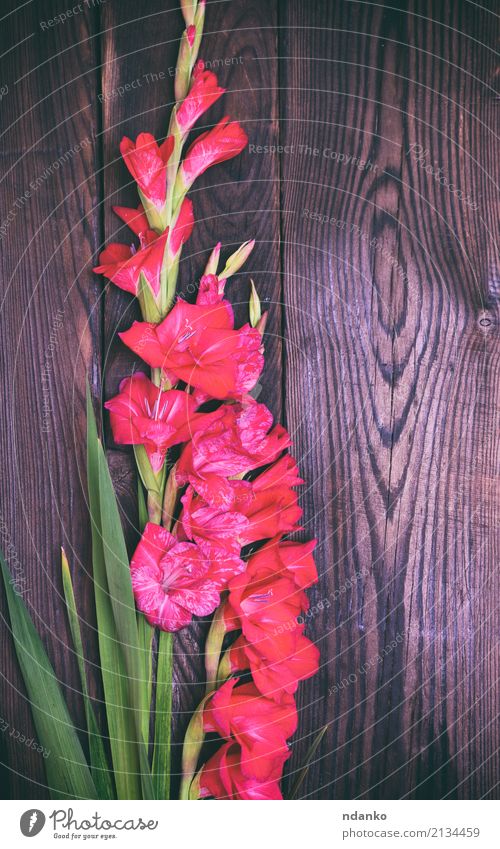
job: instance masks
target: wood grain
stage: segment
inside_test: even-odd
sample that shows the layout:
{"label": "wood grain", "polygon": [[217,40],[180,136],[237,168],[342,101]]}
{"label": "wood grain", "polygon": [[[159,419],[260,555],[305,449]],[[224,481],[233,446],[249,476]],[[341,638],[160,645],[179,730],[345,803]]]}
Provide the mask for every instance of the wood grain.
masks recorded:
{"label": "wood grain", "polygon": [[[303,476],[304,537],[317,536],[320,584],[312,591],[308,633],[323,653],[320,673],[299,690],[300,721],[288,770],[288,788],[319,728],[329,727],[299,793],[303,798],[499,798],[498,711],[499,416],[498,113],[498,21],[494,4],[415,2],[401,3],[213,0],[208,6],[202,54],[228,91],[195,132],[229,114],[243,123],[251,144],[239,158],[208,171],[192,192],[197,226],[183,254],[179,288],[187,295],[218,239],[226,256],[245,239],[256,237],[256,251],[228,289],[239,320],[245,320],[250,275],[269,309],[266,360],[259,396],[290,429]],[[135,362],[115,335],[137,316],[132,299],[90,273],[103,243],[129,238],[110,206],[135,204],[136,194],[117,150],[122,136],[148,130],[163,138],[173,95],[173,74],[182,19],[176,3],[150,0],[146,10],[129,0],[109,0],[49,28],[40,25],[67,8],[60,0],[20,6],[4,4],[2,34],[6,54],[0,79],[10,90],[1,101],[4,135],[0,226],[9,221],[1,246],[2,304],[1,362],[4,390],[0,430],[2,457],[0,541],[27,588],[25,594],[78,723],[83,718],[78,678],[59,592],[59,545],[64,543],[73,562],[94,695],[100,698],[90,578],[89,528],[84,495],[84,386],[88,374],[97,404],[112,395]],[[207,623],[201,622],[176,637],[174,763],[178,771],[184,728],[203,691],[203,644]],[[6,797],[44,798],[43,759],[6,733],[0,735],[0,759]],[[0,715],[12,727],[32,737],[33,727],[6,625],[2,623]],[[130,452],[114,445],[105,421],[108,456],[131,550],[137,540],[134,466]],[[39,180],[30,197],[15,207],[32,180]]]}
{"label": "wood grain", "polygon": [[[493,696],[498,675],[498,607],[493,590],[498,562],[498,439],[498,291],[494,292],[498,199],[494,128],[494,20],[488,12],[468,12],[467,4],[409,4],[404,11],[362,3],[315,4],[314,9],[294,0],[285,5],[280,53],[283,141],[296,149],[283,159],[283,243],[286,327],[286,410],[309,486],[304,502],[309,531],[318,537],[322,580],[313,597],[321,606],[308,629],[322,650],[323,671],[302,690],[302,733],[311,735],[327,722],[330,727],[300,793],[310,798],[452,798],[493,794],[498,766],[498,726]],[[466,204],[424,169],[428,163],[473,199]],[[311,736],[298,745],[291,768],[299,766]]]}
{"label": "wood grain", "polygon": [[[94,15],[82,14],[46,32],[40,24],[63,10],[60,3],[37,4],[10,4],[11,14],[1,22],[5,47],[19,46],[4,59],[2,78],[10,90],[2,100],[2,223],[12,217],[2,242],[2,331],[0,338],[3,385],[0,432],[3,465],[1,479],[2,544],[12,571],[19,576],[24,598],[45,643],[76,723],[81,723],[83,715],[76,661],[70,646],[60,578],[60,545],[64,545],[74,571],[75,585],[91,664],[97,662],[91,603],[89,535],[82,481],[85,458],[85,375],[97,382],[100,363],[99,308],[98,291],[88,267],[97,245],[96,115],[91,103],[97,84]],[[16,798],[46,797],[43,756],[14,739],[16,730],[30,739],[35,733],[2,607],[1,715],[10,727],[0,736],[6,795]],[[9,4],[3,4],[2,13],[9,13]]]}

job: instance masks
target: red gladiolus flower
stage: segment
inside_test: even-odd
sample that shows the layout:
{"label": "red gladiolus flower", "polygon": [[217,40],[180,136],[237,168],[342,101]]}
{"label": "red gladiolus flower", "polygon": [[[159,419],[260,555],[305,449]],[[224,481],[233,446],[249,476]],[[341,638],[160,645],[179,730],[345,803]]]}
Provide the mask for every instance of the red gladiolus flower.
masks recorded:
{"label": "red gladiolus flower", "polygon": [[201,277],[196,301],[197,305],[215,305],[219,303],[223,300],[226,280],[220,279],[214,274],[208,274]]}
{"label": "red gladiolus flower", "polygon": [[96,273],[102,274],[120,288],[136,296],[139,292],[139,279],[142,272],[154,296],[157,296],[160,290],[160,277],[168,235],[168,230],[159,236],[151,229],[140,235],[141,246],[139,250],[122,244],[114,243],[110,244],[99,256],[99,265],[92,270]]}
{"label": "red gladiolus flower", "polygon": [[297,502],[297,495],[288,486],[280,486],[260,490],[255,488],[253,483],[241,481],[224,481],[222,494],[226,496],[223,510],[217,507],[211,506],[199,496],[195,496],[192,487],[188,487],[186,494],[182,499],[184,508],[180,519],[188,536],[198,542],[200,538],[218,540],[226,527],[229,531],[229,517],[231,517],[231,534],[241,547],[250,543],[298,530],[296,523],[303,513]]}
{"label": "red gladiolus flower", "polygon": [[[191,234],[194,224],[192,201],[185,198],[168,245],[169,229],[158,236],[155,231],[149,228],[147,218],[141,204],[136,210],[123,207],[115,207],[114,210],[140,239],[140,249],[117,243],[110,244],[99,256],[99,265],[92,270],[96,273],[102,274],[120,288],[136,296],[139,294],[139,278],[142,273],[154,296],[158,296],[161,285],[161,276],[165,266],[166,259],[171,262]],[[168,246],[168,258],[164,257]]]}
{"label": "red gladiolus flower", "polygon": [[[189,199],[185,199],[182,205],[170,239],[169,248],[172,258],[177,254],[182,246],[189,238],[192,232],[194,225],[193,202]],[[115,206],[113,210],[141,240],[141,238],[148,244],[154,242],[158,237],[155,231],[150,229],[147,217],[144,211],[142,204],[139,204],[137,209]]]}
{"label": "red gladiolus flower", "polygon": [[184,199],[178,216],[173,228],[169,243],[169,255],[171,262],[175,258],[185,243],[191,235],[194,225],[193,202],[189,199]]}
{"label": "red gladiolus flower", "polygon": [[174,147],[174,138],[170,135],[160,146],[150,133],[141,133],[137,138],[135,144],[125,136],[120,143],[120,151],[127,167],[132,176],[136,181],[142,194],[158,211],[165,206],[167,190],[167,165]]}
{"label": "red gladiolus flower", "polygon": [[242,545],[240,541],[248,525],[248,521],[245,516],[235,510],[223,510],[209,506],[205,501],[197,496],[190,485],[181,500],[183,505],[183,509],[179,521],[179,532],[187,539],[194,541],[203,549],[214,547],[221,547],[228,551],[232,551],[239,556]]}
{"label": "red gladiolus flower", "polygon": [[230,648],[230,663],[232,672],[236,672],[249,669],[256,687],[263,695],[280,702],[285,694],[291,695],[296,692],[299,682],[316,674],[319,667],[319,650],[303,633],[303,626],[297,626],[292,620],[291,627],[295,629],[291,640],[284,638],[284,633],[277,628],[275,633],[276,649],[275,654],[277,659],[270,659],[259,650],[259,646],[248,642],[242,634]]}
{"label": "red gladiolus flower", "polygon": [[290,455],[285,455],[258,476],[251,482],[251,498],[247,504],[242,504],[239,509],[249,520],[249,524],[244,534],[243,545],[299,530],[297,523],[302,514],[302,509],[298,506],[297,496],[291,487],[299,485],[304,482],[298,475],[298,469],[295,461]]}
{"label": "red gladiolus flower", "polygon": [[278,762],[273,765],[274,769],[270,777],[264,783],[254,776],[248,776],[244,774],[241,764],[241,747],[236,743],[228,742],[217,751],[202,768],[200,776],[200,798],[212,797],[218,799],[243,800],[281,800],[282,796],[279,784],[282,774],[282,765]]}
{"label": "red gladiolus flower", "polygon": [[168,448],[176,444],[187,441],[199,427],[203,426],[207,415],[196,412],[197,404],[191,396],[183,391],[173,390],[163,391],[152,383],[148,377],[140,371],[120,382],[119,393],[104,405],[110,412],[110,421],[115,441],[120,444],[137,445],[144,445],[154,473],[161,469]]}
{"label": "red gladiolus flower", "polygon": [[254,491],[262,491],[273,487],[282,486],[295,487],[303,484],[304,480],[299,475],[298,467],[295,459],[289,454],[285,454],[279,459],[256,477],[252,483]]}
{"label": "red gladiolus flower", "polygon": [[278,762],[282,766],[289,756],[287,741],[297,730],[297,711],[293,697],[285,695],[281,704],[263,697],[253,682],[234,688],[239,679],[230,679],[217,690],[205,707],[203,718],[205,732],[215,732],[228,741],[235,740],[241,747],[241,767],[243,774],[254,777],[264,782],[274,774]]}
{"label": "red gladiolus flower", "polygon": [[248,141],[248,137],[238,122],[229,122],[227,115],[211,130],[199,136],[190,147],[180,168],[178,178],[186,190],[192,185],[195,180],[211,166],[233,158],[243,150]]}
{"label": "red gladiolus flower", "polygon": [[138,237],[145,236],[149,233],[149,240],[152,241],[157,237],[156,233],[150,229],[148,220],[143,207],[140,203],[136,209],[118,206],[114,206],[113,210]]}
{"label": "red gladiolus flower", "polygon": [[202,60],[199,60],[193,72],[193,83],[186,97],[177,111],[176,118],[179,127],[182,134],[185,135],[190,131],[196,122],[220,97],[226,90],[218,86],[216,75],[212,72],[204,70],[204,64]]}
{"label": "red gladiolus flower", "polygon": [[119,334],[122,341],[151,366],[161,368],[167,373],[203,391],[211,397],[223,399],[240,397],[253,388],[263,367],[260,333],[247,325],[238,330],[233,330],[233,316],[231,306],[226,302],[215,308],[188,304],[180,300],[162,322],[157,325],[146,322],[135,322],[129,330]]}
{"label": "red gladiolus flower", "polygon": [[191,481],[199,494],[212,506],[222,506],[231,502],[233,495],[232,487],[225,487],[224,478],[244,473],[274,461],[290,444],[290,438],[286,430],[280,425],[276,425],[270,430],[273,421],[271,412],[262,404],[252,402],[243,404],[225,405],[213,414],[213,421],[202,431],[198,432],[185,448],[177,465],[177,478],[180,484]]}
{"label": "red gladiolus flower", "polygon": [[256,553],[250,557],[244,574],[234,579],[229,586],[230,590],[225,612],[225,619],[228,630],[241,629],[250,642],[259,643],[270,657],[274,651],[273,640],[274,632],[278,626],[296,619],[301,610],[308,610],[308,599],[303,591],[317,581],[317,572],[312,553],[316,543],[315,539],[304,544],[291,541],[280,541],[276,538],[271,540]]}
{"label": "red gladiolus flower", "polygon": [[292,578],[283,576],[276,576],[254,572],[250,565],[250,575],[247,574],[251,558],[247,565],[247,571],[231,582],[229,598],[225,608],[225,620],[227,630],[242,629],[245,639],[263,655],[271,660],[278,660],[283,656],[291,653],[293,646],[295,625],[301,612],[308,609],[307,596],[295,584]]}
{"label": "red gladiolus flower", "polygon": [[213,612],[220,602],[220,591],[225,585],[228,575],[220,565],[209,561],[198,546],[189,542],[179,541],[163,527],[148,522],[130,564],[133,591],[138,609],[142,611],[151,624],[167,631],[176,631],[190,623],[192,615],[204,616]]}
{"label": "red gladiolus flower", "polygon": [[259,492],[252,489],[253,497],[249,505],[241,510],[250,522],[243,534],[242,544],[244,545],[264,539],[269,539],[277,534],[288,533],[299,530],[297,523],[303,512],[297,502],[297,495],[289,487],[276,487]]}
{"label": "red gladiolus flower", "polygon": [[209,507],[202,502],[202,506],[197,506],[193,488],[189,487],[182,499],[183,509],[178,526],[178,538],[194,541],[212,563],[217,563],[220,573],[230,579],[244,570],[246,564],[240,559],[242,526],[247,523],[246,518],[237,512],[223,511]]}
{"label": "red gladiolus flower", "polygon": [[229,594],[224,613],[227,630],[241,629],[243,633],[233,646],[230,655],[232,669],[240,670],[250,667],[255,682],[260,691],[272,698],[279,698],[282,691],[294,693],[300,680],[313,674],[317,670],[319,653],[314,645],[303,635],[304,625],[299,623],[300,613],[308,610],[309,602],[303,590],[318,580],[312,553],[316,541],[305,543],[281,542],[274,538],[248,560],[246,571],[232,580],[229,586]]}
{"label": "red gladiolus flower", "polygon": [[306,589],[318,582],[318,576],[313,554],[317,541],[314,539],[304,543],[281,539],[277,537],[271,540],[252,556],[250,568],[253,574],[259,578],[274,576],[281,576],[292,579],[298,588]]}

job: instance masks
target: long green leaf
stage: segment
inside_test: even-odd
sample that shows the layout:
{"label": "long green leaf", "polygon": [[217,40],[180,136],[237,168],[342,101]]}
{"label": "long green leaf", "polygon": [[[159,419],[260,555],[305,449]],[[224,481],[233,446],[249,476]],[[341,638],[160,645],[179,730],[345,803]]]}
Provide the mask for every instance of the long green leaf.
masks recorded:
{"label": "long green leaf", "polygon": [[144,494],[144,489],[140,478],[138,475],[138,510],[139,530],[141,534],[143,532],[144,528],[148,521],[148,515],[146,502]]}
{"label": "long green leaf", "polygon": [[71,719],[54,672],[39,636],[20,596],[14,592],[8,568],[0,552],[0,562],[16,651],[30,702],[35,726],[40,743],[49,753],[45,763],[48,786],[52,798],[91,799],[99,798],[77,734]]}
{"label": "long green leaf", "polygon": [[323,738],[328,728],[330,723],[328,723],[322,727],[316,736],[306,755],[303,766],[300,771],[288,797],[289,800],[296,798],[298,792],[307,774],[311,761]]}
{"label": "long green leaf", "polygon": [[[137,613],[137,623],[139,638],[139,643],[141,647],[143,659],[143,666],[147,681],[147,700],[148,710],[146,715],[143,720],[143,737],[147,746],[149,739],[149,731],[152,690],[152,646],[154,633],[154,629],[148,622],[142,613]],[[142,533],[149,519],[143,486],[139,474],[138,477],[138,521],[140,534]]]}
{"label": "long green leaf", "polygon": [[147,696],[147,672],[144,666],[144,658],[139,643],[135,603],[133,594],[128,556],[115,494],[111,478],[102,446],[99,441],[97,447],[100,513],[104,560],[111,603],[117,635],[121,645],[128,677],[128,687],[129,703],[133,709],[136,731],[136,738],[141,769],[141,782],[143,798],[155,798],[143,732],[146,719],[149,715],[149,706]]}
{"label": "long green leaf", "polygon": [[89,507],[91,520],[92,540],[93,573],[101,669],[116,790],[119,799],[142,799],[139,755],[136,743],[136,729],[133,712],[129,703],[127,672],[115,625],[108,585],[102,539],[99,488],[99,462],[98,455],[99,441],[89,388],[87,386],[87,468]]}
{"label": "long green leaf", "polygon": [[171,750],[172,702],[173,641],[173,634],[161,630],[159,636],[156,690],[155,726],[153,761],[153,780],[157,799],[168,800],[170,796]]}
{"label": "long green leaf", "polygon": [[105,750],[89,695],[86,676],[82,638],[69,566],[64,549],[62,549],[62,580],[70,627],[80,675],[88,733],[92,777],[97,790],[99,799],[116,799],[112,780],[109,769]]}
{"label": "long green leaf", "polygon": [[146,709],[143,713],[142,735],[145,745],[148,746],[152,691],[152,648],[154,632],[154,628],[150,625],[142,613],[137,613],[137,624],[140,648],[143,661],[143,670],[145,675]]}

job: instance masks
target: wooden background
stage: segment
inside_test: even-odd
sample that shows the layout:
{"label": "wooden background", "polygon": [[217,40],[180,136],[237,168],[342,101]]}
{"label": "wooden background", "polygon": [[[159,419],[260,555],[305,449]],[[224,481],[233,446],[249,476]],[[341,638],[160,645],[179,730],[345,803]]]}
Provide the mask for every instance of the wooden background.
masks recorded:
{"label": "wooden background", "polygon": [[[498,215],[498,3],[457,0],[381,3],[344,0],[211,0],[201,55],[212,62],[228,92],[206,117],[211,123],[227,112],[243,123],[254,146],[284,146],[282,153],[251,148],[235,160],[208,172],[193,191],[197,225],[181,264],[182,286],[199,277],[209,250],[220,238],[226,250],[254,236],[256,251],[229,293],[235,303],[247,298],[250,273],[270,310],[261,398],[291,430],[307,487],[302,492],[306,532],[319,538],[320,583],[311,594],[313,605],[308,630],[323,654],[320,674],[300,688],[300,726],[288,771],[296,770],[319,727],[331,723],[300,792],[306,798],[499,798],[498,650],[499,476],[498,433],[500,398]],[[1,293],[1,542],[55,666],[74,718],[83,720],[82,702],[60,593],[59,546],[64,543],[73,564],[94,695],[100,697],[93,666],[97,660],[84,468],[84,381],[89,375],[96,400],[113,394],[132,361],[115,336],[135,315],[130,299],[90,272],[103,242],[125,234],[110,205],[134,203],[135,194],[117,151],[120,138],[144,130],[165,135],[182,17],[171,0],[91,0],[65,22],[46,23],[72,5],[60,0],[2,4]],[[5,621],[1,642],[1,767],[6,797],[45,797],[43,757],[15,740],[12,729],[35,734]],[[202,691],[201,639],[206,626],[199,624],[176,638],[176,764],[186,722]],[[132,546],[135,538],[134,475],[130,453],[113,446],[108,434],[109,456]]]}

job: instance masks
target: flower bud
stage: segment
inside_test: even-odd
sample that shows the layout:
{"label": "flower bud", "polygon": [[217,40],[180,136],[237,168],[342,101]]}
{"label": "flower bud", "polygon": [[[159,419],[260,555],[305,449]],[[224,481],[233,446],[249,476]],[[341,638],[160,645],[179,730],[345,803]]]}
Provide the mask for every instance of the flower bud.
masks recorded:
{"label": "flower bud", "polygon": [[255,245],[255,240],[251,240],[242,244],[228,259],[224,269],[219,276],[222,279],[227,279],[238,271],[244,264],[251,253]]}
{"label": "flower bud", "polygon": [[150,133],[140,133],[135,142],[125,136],[120,143],[120,150],[127,168],[137,183],[140,199],[149,222],[149,226],[159,234],[163,233],[168,224],[167,211],[167,174],[169,162],[174,148],[174,139],[170,134],[160,146]]}
{"label": "flower bud", "polygon": [[230,652],[231,651],[227,650],[222,657],[218,669],[217,676],[217,680],[221,682],[225,681],[229,678],[232,673],[232,669],[230,657]]}
{"label": "flower bud", "polygon": [[175,465],[171,470],[168,478],[166,484],[164,495],[162,511],[162,520],[163,526],[170,530],[172,526],[175,510],[178,502],[179,488],[177,485],[175,475]]}
{"label": "flower bud", "polygon": [[197,5],[197,0],[181,0],[180,4],[183,16],[187,27],[188,27],[194,23],[195,16]]}
{"label": "flower bud", "polygon": [[261,317],[256,326],[256,328],[259,332],[261,336],[262,338],[263,336],[265,331],[265,327],[267,322],[268,312],[265,312]]}
{"label": "flower bud", "polygon": [[256,327],[261,319],[261,305],[259,297],[255,286],[253,280],[250,281],[251,289],[251,293],[249,303],[249,307],[250,323],[252,327]]}
{"label": "flower bud", "polygon": [[221,244],[219,241],[212,251],[204,271],[204,276],[213,275],[217,275],[217,270],[220,256]]}
{"label": "flower bud", "polygon": [[205,736],[203,717],[203,713],[206,701],[213,693],[209,693],[203,699],[192,717],[188,726],[184,740],[182,759],[182,778],[180,792],[180,799],[186,800],[190,798],[190,792],[191,784],[196,773],[197,764]]}
{"label": "flower bud", "polygon": [[163,491],[165,480],[165,468],[163,464],[157,472],[153,470],[151,462],[144,446],[139,444],[135,444],[134,449],[135,459],[142,482],[148,493],[153,492],[160,496]]}
{"label": "flower bud", "polygon": [[181,103],[188,93],[191,83],[191,75],[197,58],[203,30],[206,0],[200,0],[195,6],[194,16],[192,17],[193,3],[190,14],[188,8],[189,0],[187,1],[183,10],[187,26],[181,39],[177,64],[174,89],[176,102]]}

